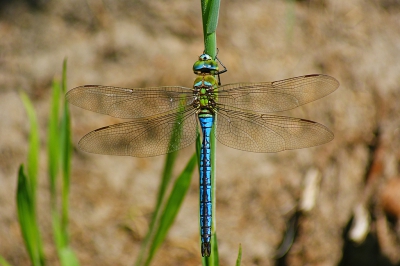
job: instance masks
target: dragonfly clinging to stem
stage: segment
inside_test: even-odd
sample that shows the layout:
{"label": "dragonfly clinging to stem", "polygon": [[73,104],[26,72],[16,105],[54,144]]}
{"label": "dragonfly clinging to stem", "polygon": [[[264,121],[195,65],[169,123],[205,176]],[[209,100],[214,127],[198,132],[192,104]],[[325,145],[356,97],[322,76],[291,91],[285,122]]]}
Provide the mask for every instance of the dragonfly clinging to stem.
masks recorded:
{"label": "dragonfly clinging to stem", "polygon": [[[338,88],[339,83],[335,78],[325,75],[316,74],[301,76],[273,82],[249,83],[236,83],[219,86],[215,76],[220,74],[217,61],[207,54],[202,54],[193,66],[193,71],[197,75],[192,88],[173,86],[128,89],[124,88],[98,85],[86,85],[75,88],[67,93],[66,97],[69,102],[84,109],[124,119],[133,119],[132,121],[104,127],[90,132],[79,141],[79,147],[86,152],[101,154],[146,157],[166,154],[183,148],[195,142],[198,122],[202,133],[202,144],[200,156],[200,204],[201,248],[202,256],[211,256],[211,226],[212,222],[211,189],[211,164],[210,141],[211,129],[215,125],[215,136],[222,144],[240,150],[265,153],[310,147],[323,144],[332,140],[334,136],[330,130],[319,123],[304,119],[273,115],[268,113],[292,109],[330,94]],[[176,120],[180,118],[180,127],[174,126]],[[176,139],[170,139],[175,133]]]}

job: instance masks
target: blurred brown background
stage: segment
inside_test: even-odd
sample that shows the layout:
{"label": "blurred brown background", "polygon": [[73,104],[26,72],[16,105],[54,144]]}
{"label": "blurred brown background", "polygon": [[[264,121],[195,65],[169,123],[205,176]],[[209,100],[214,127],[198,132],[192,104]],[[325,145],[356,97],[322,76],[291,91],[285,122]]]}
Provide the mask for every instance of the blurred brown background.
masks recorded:
{"label": "blurred brown background", "polygon": [[[229,1],[222,1],[217,36],[219,57],[229,70],[222,78],[222,83],[269,81],[315,73],[328,74],[338,79],[341,85],[337,91],[322,99],[284,114],[317,121],[329,127],[335,134],[333,142],[317,147],[274,154],[257,154],[239,151],[218,145],[217,172],[217,225],[221,265],[234,265],[240,242],[243,249],[243,265],[400,265],[400,103],[400,0],[389,0]],[[174,85],[191,87],[194,77],[191,68],[203,48],[200,1],[145,1],[123,0],[13,1],[1,0],[0,8],[0,253],[14,265],[29,265],[19,228],[15,205],[15,195],[18,165],[26,161],[29,126],[27,116],[18,95],[20,89],[28,93],[38,112],[43,147],[40,167],[39,216],[50,266],[57,264],[50,226],[48,184],[46,170],[45,146],[51,79],[60,76],[62,60],[68,57],[68,89],[85,84],[98,84],[131,87]],[[70,232],[73,249],[77,252],[81,265],[133,265],[146,231],[158,188],[164,157],[144,158],[118,157],[87,154],[75,149],[72,168]],[[176,222],[154,260],[154,265],[200,265],[198,218],[198,176],[197,171]],[[74,145],[86,133],[96,128],[122,121],[71,106]],[[289,220],[297,216],[293,245],[285,257],[276,259],[286,247],[279,249],[283,239],[292,240]],[[179,154],[178,174],[195,148],[191,145]]]}

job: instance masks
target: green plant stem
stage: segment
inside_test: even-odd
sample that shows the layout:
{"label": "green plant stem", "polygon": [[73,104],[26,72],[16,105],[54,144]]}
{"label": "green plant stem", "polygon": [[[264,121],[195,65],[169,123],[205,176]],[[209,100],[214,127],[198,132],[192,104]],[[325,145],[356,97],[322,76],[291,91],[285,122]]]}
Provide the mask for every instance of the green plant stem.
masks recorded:
{"label": "green plant stem", "polygon": [[[69,213],[69,202],[70,180],[71,156],[71,142],[70,121],[70,117],[68,104],[64,103],[61,124],[61,159],[62,181],[62,192],[61,190],[62,197],[61,202],[62,206],[61,211],[61,226],[64,236],[65,244],[65,248],[69,243],[68,227]],[[66,78],[67,61],[65,58],[63,62],[62,79],[61,87],[62,93],[64,96],[66,92]]]}

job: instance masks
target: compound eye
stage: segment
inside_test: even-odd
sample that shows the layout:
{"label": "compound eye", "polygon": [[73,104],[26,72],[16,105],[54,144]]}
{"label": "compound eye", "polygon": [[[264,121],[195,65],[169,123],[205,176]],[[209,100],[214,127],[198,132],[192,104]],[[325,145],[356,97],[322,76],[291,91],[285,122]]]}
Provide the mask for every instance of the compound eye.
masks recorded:
{"label": "compound eye", "polygon": [[210,59],[212,59],[210,55],[206,54],[201,54],[203,55],[200,55],[199,59],[202,61],[212,60]]}

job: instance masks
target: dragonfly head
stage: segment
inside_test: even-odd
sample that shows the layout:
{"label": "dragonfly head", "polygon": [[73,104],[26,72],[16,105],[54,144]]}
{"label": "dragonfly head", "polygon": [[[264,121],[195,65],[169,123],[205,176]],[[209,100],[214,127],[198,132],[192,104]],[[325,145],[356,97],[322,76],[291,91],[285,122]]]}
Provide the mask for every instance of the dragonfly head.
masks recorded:
{"label": "dragonfly head", "polygon": [[213,60],[211,56],[207,54],[202,54],[201,56],[200,54],[198,61],[195,62],[193,66],[193,70],[195,74],[200,75],[208,74],[213,75],[217,75],[218,73],[218,63],[214,60]]}

